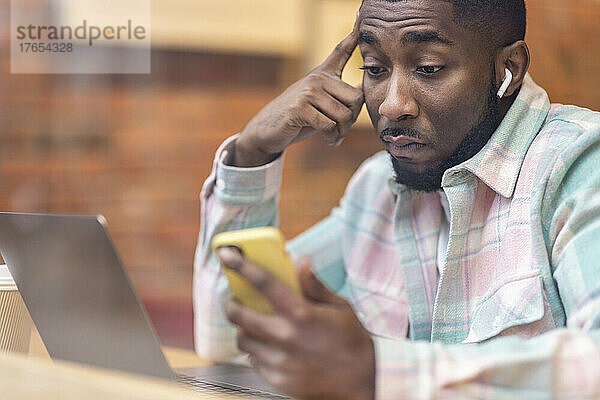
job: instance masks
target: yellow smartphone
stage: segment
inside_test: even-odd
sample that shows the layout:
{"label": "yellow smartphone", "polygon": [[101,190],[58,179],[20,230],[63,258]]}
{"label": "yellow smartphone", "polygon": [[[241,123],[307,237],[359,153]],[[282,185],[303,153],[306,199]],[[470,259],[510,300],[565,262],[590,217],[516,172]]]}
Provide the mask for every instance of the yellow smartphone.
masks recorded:
{"label": "yellow smartphone", "polygon": [[[292,262],[285,250],[285,240],[282,234],[276,227],[261,227],[250,229],[226,232],[215,235],[211,243],[214,252],[220,247],[234,246],[241,250],[246,259],[263,268],[281,281],[296,293],[301,294],[300,286],[296,271]],[[221,266],[229,282],[229,286],[236,299],[249,308],[262,313],[269,314],[273,312],[273,308],[268,299],[252,286],[236,272]]]}

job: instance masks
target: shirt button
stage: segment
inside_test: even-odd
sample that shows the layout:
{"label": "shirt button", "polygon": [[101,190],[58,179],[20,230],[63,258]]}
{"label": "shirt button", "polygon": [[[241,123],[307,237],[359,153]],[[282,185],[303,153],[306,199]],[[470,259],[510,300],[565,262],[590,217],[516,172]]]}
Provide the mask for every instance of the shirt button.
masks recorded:
{"label": "shirt button", "polygon": [[224,180],[222,179],[217,179],[216,183],[216,187],[220,190],[225,190],[226,188],[226,184]]}

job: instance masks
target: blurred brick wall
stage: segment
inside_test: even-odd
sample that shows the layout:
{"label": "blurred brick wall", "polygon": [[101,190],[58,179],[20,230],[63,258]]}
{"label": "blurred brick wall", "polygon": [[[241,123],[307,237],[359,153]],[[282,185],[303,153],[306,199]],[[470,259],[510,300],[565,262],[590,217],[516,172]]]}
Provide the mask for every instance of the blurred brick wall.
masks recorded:
{"label": "blurred brick wall", "polygon": [[[116,243],[164,343],[191,347],[192,324],[191,295],[192,261],[199,224],[199,194],[202,182],[209,173],[214,152],[223,139],[239,130],[265,104],[289,84],[294,68],[300,61],[273,58],[157,50],[153,54],[152,76],[11,76],[8,55],[8,0],[0,0],[0,209],[33,212],[100,213],[106,215]],[[530,20],[528,39],[533,55],[532,74],[537,81],[549,90],[552,100],[600,109],[600,2],[589,0],[533,0],[529,2]],[[286,237],[293,237],[328,214],[343,192],[348,179],[362,160],[381,147],[369,130],[354,130],[340,149],[329,149],[319,137],[295,146],[287,153],[281,209],[281,225]]]}
{"label": "blurred brick wall", "polygon": [[533,78],[548,91],[551,101],[577,105],[600,110],[600,35],[600,0],[527,0],[529,19],[527,41],[531,49],[532,59],[531,71]]}

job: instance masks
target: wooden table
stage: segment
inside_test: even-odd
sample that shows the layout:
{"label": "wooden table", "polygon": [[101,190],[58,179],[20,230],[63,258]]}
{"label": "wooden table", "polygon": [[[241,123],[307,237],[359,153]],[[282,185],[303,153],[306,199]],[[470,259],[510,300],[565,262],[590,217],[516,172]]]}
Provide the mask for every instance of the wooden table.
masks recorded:
{"label": "wooden table", "polygon": [[[17,354],[0,354],[0,398],[15,400],[107,400],[196,400],[201,399],[214,400],[237,400],[241,398],[212,392],[196,393],[169,381],[67,362],[52,360],[38,338],[32,337],[29,355]],[[197,356],[194,351],[165,347],[163,352],[172,368],[183,368],[210,364]]]}
{"label": "wooden table", "polygon": [[211,363],[207,361],[200,358],[194,351],[190,350],[163,346],[163,352],[168,362],[172,369],[188,368],[191,367],[205,365],[210,365]]}
{"label": "wooden table", "polygon": [[[55,361],[37,357],[18,354],[1,354],[0,359],[0,398],[14,400],[135,400],[196,400],[200,399],[215,400],[238,400],[241,398],[211,392],[197,393],[169,381],[96,368],[83,365],[60,361]],[[169,358],[177,365],[189,365],[189,361],[193,359],[189,353],[177,350],[170,353]]]}

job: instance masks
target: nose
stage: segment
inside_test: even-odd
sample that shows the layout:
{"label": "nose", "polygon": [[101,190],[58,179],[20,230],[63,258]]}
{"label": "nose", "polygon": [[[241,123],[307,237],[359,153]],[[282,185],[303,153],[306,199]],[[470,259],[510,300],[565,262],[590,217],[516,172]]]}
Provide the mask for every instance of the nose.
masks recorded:
{"label": "nose", "polygon": [[412,91],[409,83],[398,74],[394,74],[390,80],[389,85],[387,89],[385,98],[379,108],[379,114],[387,118],[392,121],[400,121],[404,119],[415,118],[419,115],[419,108],[417,103],[412,95]]}

